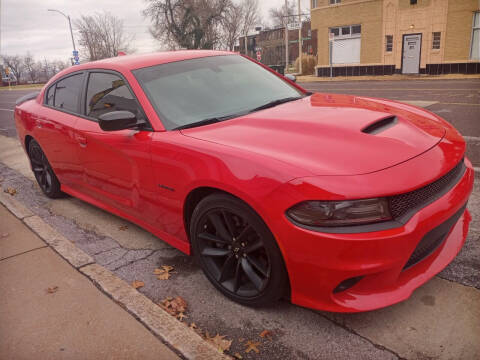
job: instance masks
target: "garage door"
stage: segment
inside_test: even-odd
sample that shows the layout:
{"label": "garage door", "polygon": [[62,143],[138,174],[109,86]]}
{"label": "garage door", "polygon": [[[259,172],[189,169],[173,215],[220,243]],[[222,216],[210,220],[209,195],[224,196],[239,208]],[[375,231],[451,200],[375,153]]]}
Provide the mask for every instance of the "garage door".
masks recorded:
{"label": "garage door", "polygon": [[360,59],[361,37],[356,38],[336,39],[333,41],[332,54],[332,64],[349,64],[360,63]]}

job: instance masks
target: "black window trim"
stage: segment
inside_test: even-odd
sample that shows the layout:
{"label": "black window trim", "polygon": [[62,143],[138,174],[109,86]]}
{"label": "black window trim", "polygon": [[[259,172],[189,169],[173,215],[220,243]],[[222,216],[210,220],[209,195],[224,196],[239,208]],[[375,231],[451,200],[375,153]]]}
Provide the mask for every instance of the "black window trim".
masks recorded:
{"label": "black window trim", "polygon": [[[78,70],[80,71],[75,71],[67,74],[58,79],[45,90],[44,95],[43,102],[43,106],[47,107],[51,109],[72,115],[79,116],[79,107],[81,102],[82,94],[82,90],[85,84],[85,74],[86,74],[85,70]],[[72,111],[65,109],[59,108],[48,104],[48,99],[47,97],[48,93],[52,87],[56,87],[57,83],[75,75],[82,75],[80,91],[81,96],[77,99],[77,103],[76,110],[78,111]],[[54,100],[55,98],[55,91],[54,93]]]}
{"label": "black window trim", "polygon": [[120,77],[124,82],[141,112],[146,123],[140,127],[142,131],[153,131],[153,127],[138,99],[135,93],[131,87],[127,79],[119,72],[111,69],[97,68],[87,69],[86,72],[85,82],[81,99],[81,113],[79,116],[87,120],[92,121],[98,123],[98,119],[86,115],[86,105],[88,86],[89,81],[91,73],[101,73],[114,75]]}
{"label": "black window trim", "polygon": [[[142,131],[154,131],[150,121],[147,116],[136,95],[126,78],[119,72],[111,69],[99,68],[94,68],[92,69],[85,69],[71,72],[58,79],[47,88],[44,93],[43,106],[47,107],[51,109],[69,114],[87,120],[98,123],[98,119],[86,115],[86,96],[88,88],[88,81],[91,73],[105,73],[119,76],[124,82],[132,95],[144,118],[145,124],[140,127]],[[48,99],[47,98],[48,91],[59,82],[67,78],[79,74],[83,75],[79,99],[77,102],[77,111],[73,112],[68,110],[58,108],[47,104]]]}

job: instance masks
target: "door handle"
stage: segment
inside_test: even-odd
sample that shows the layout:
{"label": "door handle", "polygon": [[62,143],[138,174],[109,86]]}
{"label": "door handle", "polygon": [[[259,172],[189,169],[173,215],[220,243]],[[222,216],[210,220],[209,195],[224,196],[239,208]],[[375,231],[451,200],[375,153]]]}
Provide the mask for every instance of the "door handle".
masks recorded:
{"label": "door handle", "polygon": [[78,135],[77,133],[76,138],[77,141],[81,147],[86,147],[87,145],[87,138],[85,136],[81,135]]}

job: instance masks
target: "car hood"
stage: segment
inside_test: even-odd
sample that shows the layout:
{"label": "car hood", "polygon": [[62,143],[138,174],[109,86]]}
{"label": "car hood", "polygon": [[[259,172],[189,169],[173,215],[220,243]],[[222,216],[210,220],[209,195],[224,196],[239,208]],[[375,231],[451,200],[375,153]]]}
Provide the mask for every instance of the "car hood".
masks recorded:
{"label": "car hood", "polygon": [[323,94],[315,94],[305,98],[223,122],[181,131],[187,136],[236,148],[261,155],[293,165],[304,170],[305,174],[322,175],[353,175],[375,172],[399,164],[417,156],[435,146],[445,135],[446,125],[434,115],[419,108],[387,100],[345,95]]}

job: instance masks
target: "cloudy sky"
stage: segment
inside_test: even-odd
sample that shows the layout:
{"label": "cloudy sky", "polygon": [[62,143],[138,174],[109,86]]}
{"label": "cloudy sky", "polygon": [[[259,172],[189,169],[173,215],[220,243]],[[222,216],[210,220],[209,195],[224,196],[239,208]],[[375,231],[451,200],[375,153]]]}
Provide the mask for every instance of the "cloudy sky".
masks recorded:
{"label": "cloudy sky", "polygon": [[[68,59],[71,55],[72,46],[67,21],[64,17],[57,13],[47,11],[47,9],[58,9],[74,18],[83,15],[91,14],[97,11],[107,11],[124,20],[125,29],[128,34],[132,34],[134,38],[134,47],[138,53],[156,51],[161,45],[152,39],[148,32],[149,21],[143,18],[141,12],[145,6],[144,0],[20,0],[0,0],[1,9],[0,14],[0,53],[9,55],[24,54],[29,51],[39,60],[44,58],[53,59]],[[267,18],[269,8],[281,6],[285,0],[259,0],[262,16]],[[309,6],[310,0],[301,0],[304,10]]]}

